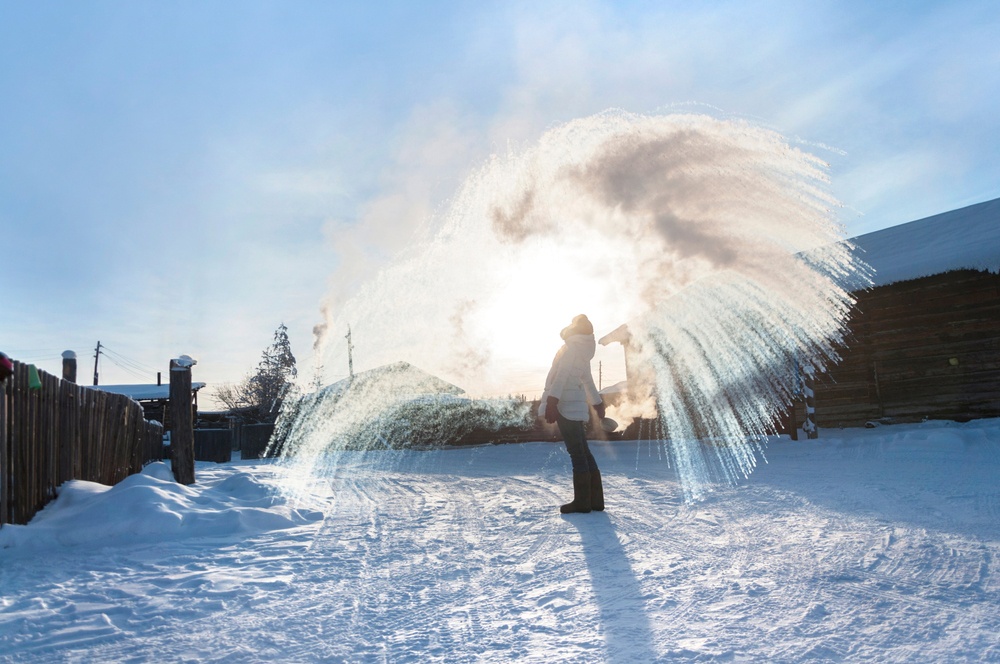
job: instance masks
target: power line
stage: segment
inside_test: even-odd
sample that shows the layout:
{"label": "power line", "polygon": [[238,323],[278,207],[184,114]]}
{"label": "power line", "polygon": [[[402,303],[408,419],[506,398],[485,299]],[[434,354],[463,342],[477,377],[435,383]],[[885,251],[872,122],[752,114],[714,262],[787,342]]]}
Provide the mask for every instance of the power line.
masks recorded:
{"label": "power line", "polygon": [[43,352],[30,352],[2,349],[9,357],[23,363],[30,364],[39,364],[50,361],[59,363],[61,351],[57,353]]}
{"label": "power line", "polygon": [[140,380],[149,381],[152,375],[157,374],[156,370],[122,354],[110,348],[98,341],[95,349],[94,364],[94,385],[98,385],[99,367],[100,359],[102,355],[118,367],[130,375]]}
{"label": "power line", "polygon": [[7,354],[12,357],[16,355],[20,356],[29,355],[47,354],[60,355],[62,351],[54,350],[50,348],[43,348],[39,349],[3,349]]}
{"label": "power line", "polygon": [[117,361],[114,357],[109,354],[104,355],[117,366],[127,373],[141,380],[149,380],[149,374],[145,372],[141,373],[138,371]]}
{"label": "power line", "polygon": [[148,374],[155,374],[157,370],[126,356],[121,353],[109,348],[105,345],[102,345],[102,352],[106,353],[109,357],[114,357],[121,363],[127,365],[136,370]]}

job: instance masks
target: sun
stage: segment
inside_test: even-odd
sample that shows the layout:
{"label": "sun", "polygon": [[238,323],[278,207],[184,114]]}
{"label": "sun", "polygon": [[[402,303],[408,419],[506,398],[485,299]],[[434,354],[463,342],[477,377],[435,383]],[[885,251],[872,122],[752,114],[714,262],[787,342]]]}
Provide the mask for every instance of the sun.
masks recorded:
{"label": "sun", "polygon": [[592,319],[599,336],[605,327],[609,331],[622,323],[620,307],[610,305],[610,284],[601,272],[600,265],[580,261],[578,255],[539,243],[530,248],[522,248],[496,268],[494,286],[482,299],[470,321],[470,329],[489,351],[494,368],[509,381],[525,383],[511,386],[511,391],[528,392],[535,383],[540,388],[554,355],[563,342],[558,333],[578,314],[586,314]]}

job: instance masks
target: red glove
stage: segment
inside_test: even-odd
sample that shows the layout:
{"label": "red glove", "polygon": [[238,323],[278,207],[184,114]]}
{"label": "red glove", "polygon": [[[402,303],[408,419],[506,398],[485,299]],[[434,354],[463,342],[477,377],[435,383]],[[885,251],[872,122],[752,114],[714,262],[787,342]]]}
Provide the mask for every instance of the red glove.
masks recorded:
{"label": "red glove", "polygon": [[547,423],[554,423],[557,421],[558,413],[558,399],[551,396],[547,398],[546,405],[546,411],[545,418]]}
{"label": "red glove", "polygon": [[594,408],[597,414],[599,419],[604,419],[606,415],[606,406],[603,402],[597,404]]}

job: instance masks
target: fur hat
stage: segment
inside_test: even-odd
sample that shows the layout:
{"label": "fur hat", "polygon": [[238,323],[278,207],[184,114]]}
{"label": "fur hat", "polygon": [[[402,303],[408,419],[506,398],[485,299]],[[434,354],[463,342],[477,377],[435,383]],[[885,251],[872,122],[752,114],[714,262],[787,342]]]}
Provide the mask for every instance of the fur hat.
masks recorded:
{"label": "fur hat", "polygon": [[582,334],[594,334],[593,326],[585,314],[581,314],[574,317],[570,325],[562,330],[560,334],[561,338],[566,339],[570,336]]}

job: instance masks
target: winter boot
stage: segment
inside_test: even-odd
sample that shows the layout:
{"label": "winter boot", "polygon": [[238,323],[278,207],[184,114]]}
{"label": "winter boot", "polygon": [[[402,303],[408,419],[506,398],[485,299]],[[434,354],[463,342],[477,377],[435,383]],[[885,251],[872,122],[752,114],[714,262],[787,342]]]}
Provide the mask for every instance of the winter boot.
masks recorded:
{"label": "winter boot", "polygon": [[605,507],[604,500],[604,495],[601,475],[600,470],[596,469],[591,472],[590,489],[591,509],[595,511],[604,511]]}
{"label": "winter boot", "polygon": [[591,473],[587,472],[573,473],[574,500],[570,503],[560,506],[560,510],[562,514],[572,513],[589,513],[591,509]]}

